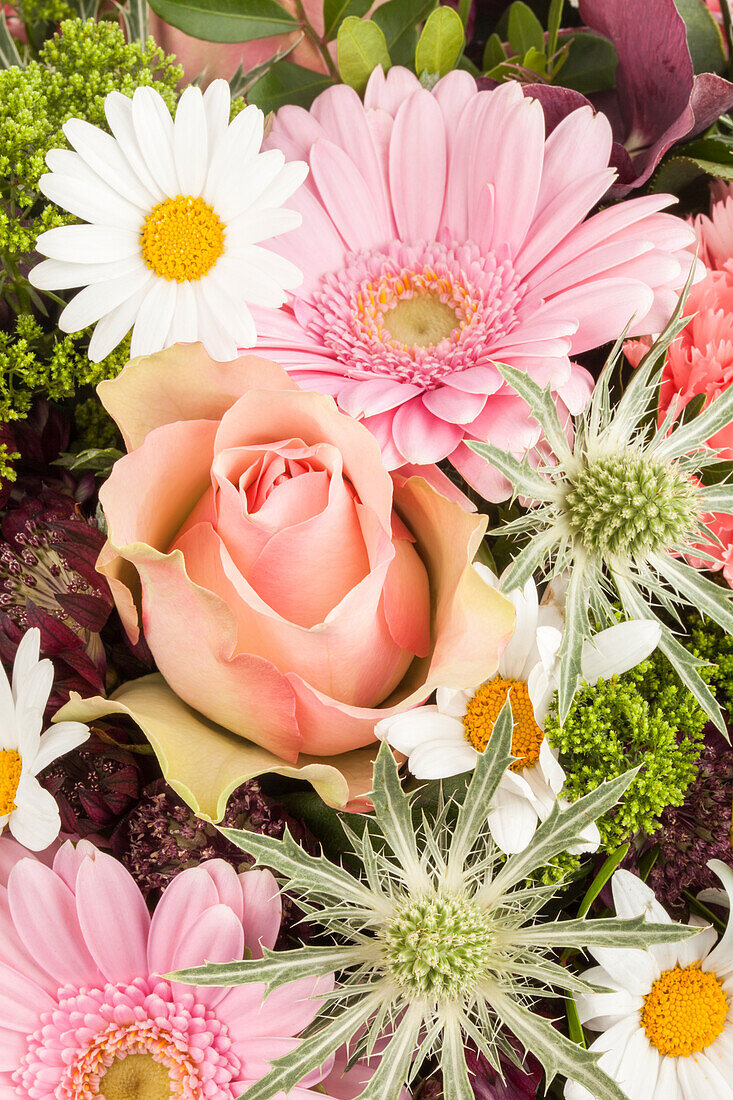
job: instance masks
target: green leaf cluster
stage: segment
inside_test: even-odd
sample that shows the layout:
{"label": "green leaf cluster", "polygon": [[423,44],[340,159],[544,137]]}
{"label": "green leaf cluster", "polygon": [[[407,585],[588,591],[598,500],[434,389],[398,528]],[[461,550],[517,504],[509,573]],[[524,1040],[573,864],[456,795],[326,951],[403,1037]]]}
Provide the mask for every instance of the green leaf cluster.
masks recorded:
{"label": "green leaf cluster", "polygon": [[603,848],[610,851],[637,833],[654,834],[665,807],[682,805],[686,791],[695,776],[707,716],[689,691],[681,683],[667,660],[658,652],[628,673],[580,689],[562,726],[556,713],[549,715],[544,726],[547,738],[556,750],[567,777],[562,796],[574,800],[583,796],[605,779],[626,773],[631,767],[641,767],[627,793],[623,805],[597,821]]}

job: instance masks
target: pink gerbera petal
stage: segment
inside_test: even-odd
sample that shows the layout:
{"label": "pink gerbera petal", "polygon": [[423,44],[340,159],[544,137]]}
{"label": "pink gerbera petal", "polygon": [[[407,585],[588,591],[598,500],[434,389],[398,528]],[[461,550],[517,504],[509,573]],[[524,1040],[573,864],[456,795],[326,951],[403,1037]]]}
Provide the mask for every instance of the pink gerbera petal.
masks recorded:
{"label": "pink gerbera petal", "polygon": [[494,498],[511,490],[503,479],[488,477],[461,442],[466,438],[487,438],[494,419],[502,419],[497,363],[510,362],[550,388],[571,393],[574,409],[588,391],[584,379],[575,385],[569,354],[603,345],[632,319],[635,334],[660,329],[671,314],[691,261],[692,229],[681,219],[658,212],[675,200],[669,195],[632,199],[588,218],[613,180],[611,128],[586,105],[572,112],[547,136],[542,108],[513,81],[481,92],[470,74],[453,71],[428,92],[408,70],[393,65],[386,75],[378,68],[371,76],[362,104],[353,91],[337,85],[318,97],[309,111],[286,106],[276,119],[266,144],[309,162],[312,177],[290,202],[304,213],[302,226],[277,242],[278,251],[304,270],[304,284],[281,310],[257,310],[259,347],[283,364],[299,385],[332,394],[344,411],[362,419],[378,438],[389,469],[450,458],[477,489],[479,479]]}

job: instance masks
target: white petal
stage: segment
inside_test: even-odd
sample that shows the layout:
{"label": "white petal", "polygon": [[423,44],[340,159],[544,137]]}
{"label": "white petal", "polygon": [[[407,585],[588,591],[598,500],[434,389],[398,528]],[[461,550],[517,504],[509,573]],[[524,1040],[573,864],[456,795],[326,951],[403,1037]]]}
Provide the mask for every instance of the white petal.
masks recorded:
{"label": "white petal", "polygon": [[729,1021],[721,1035],[705,1049],[705,1055],[720,1073],[729,1081],[733,1081],[733,1029]]}
{"label": "white petal", "polygon": [[26,773],[22,776],[16,795],[17,809],[10,815],[9,826],[10,832],[20,844],[33,851],[41,851],[48,847],[57,837],[60,829],[60,817],[57,804],[53,796],[39,784],[35,778]]}
{"label": "white petal", "polygon": [[216,284],[224,285],[232,299],[240,299],[249,305],[272,309],[277,309],[284,304],[286,295],[282,286],[273,280],[265,273],[240,260],[224,255],[218,261],[214,269],[209,272],[209,278]]}
{"label": "white petal", "polygon": [[654,982],[662,975],[660,969],[654,958],[650,953],[640,949],[623,949],[595,947],[591,945],[590,949],[593,955],[600,964],[614,979],[619,985],[636,995],[647,996]]}
{"label": "white petal", "polygon": [[32,775],[37,775],[57,758],[71,751],[87,741],[90,735],[89,727],[82,723],[69,721],[57,723],[44,733],[40,740],[40,747],[32,763]]}
{"label": "white petal", "polygon": [[174,155],[176,169],[181,195],[199,196],[205,184],[209,160],[208,135],[205,107],[200,89],[191,85],[183,92],[177,107],[174,126]]}
{"label": "white petal", "polygon": [[496,574],[487,566],[479,562],[474,562],[473,568],[489,587],[499,590],[500,586],[500,581]]}
{"label": "white petal", "polygon": [[539,625],[536,631],[536,642],[538,654],[543,668],[549,677],[557,666],[557,655],[562,643],[562,632],[553,626],[547,625]]}
{"label": "white petal", "polygon": [[535,635],[537,626],[538,596],[534,581],[530,578],[522,591],[516,589],[506,594],[515,609],[516,619],[514,632],[501,657],[499,667],[501,675],[506,678],[525,680],[525,667],[528,657],[535,645]]}
{"label": "white petal", "polygon": [[129,230],[89,225],[72,225],[58,227],[41,233],[36,243],[36,251],[52,259],[83,264],[88,263],[96,264],[123,260],[140,254],[140,234]]}
{"label": "white petal", "polygon": [[535,719],[540,728],[544,728],[545,721],[556,690],[556,683],[550,679],[541,662],[538,662],[531,671],[526,681],[528,694],[531,702]]}
{"label": "white petal", "polygon": [[453,738],[435,739],[417,746],[409,757],[408,766],[411,773],[418,779],[433,780],[445,778],[463,773],[474,769],[479,755],[465,740],[459,745]]}
{"label": "white petal", "polygon": [[666,1057],[660,1059],[660,1066],[655,1095],[649,1100],[684,1100],[683,1093],[678,1078],[677,1069],[678,1059]]}
{"label": "white petal", "polygon": [[[706,961],[706,968],[713,971],[718,969],[722,971],[730,969],[733,965],[733,913],[729,918],[726,930],[716,948],[711,952]],[[708,864],[722,882],[729,899],[733,899],[733,870],[720,860],[713,860]]]}
{"label": "white petal", "polygon": [[[197,306],[198,339],[203,343],[208,354],[214,359],[220,362],[229,362],[239,357],[239,350],[237,341],[229,330],[229,326],[222,328],[217,318],[209,307],[205,296],[201,291],[203,280],[191,286],[196,296]],[[237,319],[240,323],[250,314],[246,307],[241,311],[243,316]],[[251,340],[246,346],[252,346]]]}
{"label": "white petal", "polygon": [[638,876],[624,869],[620,869],[615,872],[612,879],[612,890],[615,909],[618,916],[626,919],[640,915],[656,923],[672,923],[672,919],[658,902],[654,893]]}
{"label": "white petal", "polygon": [[650,1043],[644,1031],[639,1027],[629,1040],[620,1066],[615,1078],[631,1100],[649,1100],[654,1096],[662,1059],[658,1051]]}
{"label": "white petal", "polygon": [[137,143],[148,170],[162,191],[169,197],[175,197],[178,192],[178,180],[173,151],[173,140],[174,130],[173,121],[168,108],[160,95],[150,87],[140,87],[135,90],[132,100],[132,117]]}
{"label": "white petal", "polygon": [[[63,125],[64,134],[90,169],[113,189],[142,209],[150,209],[156,200],[155,191],[150,189],[145,178],[140,179],[129,159],[124,145],[100,129],[80,119],[72,119]],[[110,95],[105,103],[105,111],[109,117]]]}
{"label": "white petal", "polygon": [[544,738],[540,748],[538,764],[545,781],[550,790],[557,796],[560,792],[564,784],[566,776],[564,770],[557,759],[554,750]]}
{"label": "white petal", "polygon": [[91,325],[129,299],[148,281],[147,272],[144,264],[140,263],[137,269],[129,274],[113,279],[87,286],[73,297],[60,315],[59,326],[64,332],[77,332]]}
{"label": "white petal", "polygon": [[202,193],[203,198],[217,209],[219,196],[226,198],[228,183],[233,169],[245,174],[249,166],[248,162],[258,153],[263,139],[264,117],[260,109],[252,104],[237,115],[228,127],[225,139],[221,140],[212,153],[206,183]]}
{"label": "white petal", "polygon": [[282,170],[269,188],[251,208],[253,210],[262,210],[272,207],[279,206],[288,200],[291,196],[302,184],[308,175],[309,167],[304,161],[290,161],[285,164]]}
{"label": "white petal", "polygon": [[131,340],[131,356],[152,354],[163,349],[175,308],[176,296],[176,283],[158,278],[153,281],[138,311]]}
{"label": "white petal", "polygon": [[275,208],[256,212],[248,211],[229,224],[227,230],[227,241],[236,250],[243,246],[256,243],[296,229],[302,224],[302,217],[300,213],[286,208]]}
{"label": "white petal", "polygon": [[16,701],[16,723],[18,738],[18,750],[24,761],[33,759],[38,749],[44,711],[53,685],[54,672],[52,662],[46,659],[39,662],[29,670],[24,679],[23,685],[19,689]]}
{"label": "white petal", "polygon": [[181,342],[197,342],[199,329],[197,300],[190,282],[184,281],[178,285],[175,309],[169,332],[168,345]]}
{"label": "white petal", "polygon": [[[262,272],[286,290],[293,290],[303,282],[303,275],[299,268],[288,260],[265,248],[255,245],[249,245],[241,247],[236,253],[236,259],[241,260],[249,264],[252,268]],[[226,255],[230,255],[229,248]]]}
{"label": "white petal", "polygon": [[117,192],[100,181],[92,186],[84,182],[55,173],[49,173],[42,176],[39,181],[39,188],[46,197],[59,206],[87,222],[105,226],[114,226],[141,232],[145,216],[141,210],[121,197]]}
{"label": "white petal", "polygon": [[119,261],[96,263],[78,263],[54,260],[44,260],[31,270],[28,280],[37,288],[43,290],[62,290],[85,286],[125,275],[138,268],[140,261],[139,255],[134,255]]}
{"label": "white petal", "polygon": [[[702,960],[704,970],[710,971],[722,976],[726,968],[720,964],[722,960],[722,955],[711,964],[710,959],[711,950],[717,939],[717,934],[711,926],[705,925],[697,935],[673,945],[675,959],[673,965],[679,964],[682,968],[696,963]],[[691,924],[696,922],[690,920]]]}
{"label": "white petal", "polygon": [[600,679],[607,679],[628,671],[647,658],[657,648],[661,635],[661,625],[653,620],[630,620],[615,625],[595,635],[584,644],[582,655],[582,676],[587,683],[594,684]]}
{"label": "white petal", "polygon": [[702,1053],[690,1057],[677,1059],[677,1073],[683,1096],[685,1100],[733,1100],[733,1088],[710,1060]]}
{"label": "white petal", "polygon": [[280,150],[272,149],[259,154],[251,160],[244,171],[237,162],[231,164],[227,175],[223,177],[217,189],[215,203],[217,211],[225,222],[233,220],[247,210],[272,186],[285,162],[284,156]]}
{"label": "white petal", "polygon": [[213,81],[203,94],[203,101],[206,117],[209,143],[209,162],[213,152],[221,141],[226,139],[226,134],[228,129],[231,109],[231,97],[229,83],[220,78]]}
{"label": "white petal", "polygon": [[537,828],[538,817],[530,802],[520,796],[508,793],[499,787],[494,797],[487,818],[491,834],[498,847],[506,854],[513,854],[521,852],[528,846]]}
{"label": "white petal", "polygon": [[600,845],[601,841],[599,829],[595,822],[591,822],[579,833],[580,839],[579,843],[568,846],[568,852],[573,855],[594,852],[597,850]]}
{"label": "white petal", "polygon": [[220,330],[229,336],[236,347],[253,347],[257,341],[257,333],[251,313],[245,300],[232,296],[237,291],[231,291],[217,264],[206,277],[198,281],[193,288],[198,301],[204,301]]}
{"label": "white petal", "polygon": [[151,272],[138,291],[116,308],[100,319],[96,326],[89,344],[88,355],[91,362],[99,362],[111,352],[129,332],[133,325],[148,289],[154,278]]}
{"label": "white petal", "polygon": [[0,748],[17,750],[18,744],[18,735],[15,712],[15,705],[9,680],[2,664],[0,664]]}
{"label": "white petal", "polygon": [[40,630],[34,627],[25,632],[17,648],[13,665],[12,686],[13,697],[16,703],[23,692],[23,683],[38,663],[40,658]]}
{"label": "white petal", "polygon": [[132,99],[118,92],[110,92],[105,99],[105,112],[109,126],[119,145],[139,186],[149,195],[149,208],[165,198],[165,194],[153,177],[146,163],[137,140],[133,118]]}
{"label": "white petal", "polygon": [[423,706],[381,720],[375,727],[376,735],[398,751],[409,756],[419,746],[434,739],[443,740],[450,737],[457,745],[462,742],[466,745],[465,733],[462,723],[438,712],[435,706]]}
{"label": "white petal", "polygon": [[439,687],[436,694],[437,706],[439,711],[446,715],[457,718],[462,718],[465,716],[469,701],[476,692],[457,689]]}

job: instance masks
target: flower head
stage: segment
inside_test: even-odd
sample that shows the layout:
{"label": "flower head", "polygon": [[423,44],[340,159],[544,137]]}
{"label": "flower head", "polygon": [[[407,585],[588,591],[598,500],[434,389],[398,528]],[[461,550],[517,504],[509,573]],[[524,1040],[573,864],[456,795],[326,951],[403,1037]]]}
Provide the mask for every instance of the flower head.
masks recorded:
{"label": "flower head", "polygon": [[571,357],[612,339],[632,315],[635,333],[656,331],[665,324],[693,258],[684,249],[692,239],[690,228],[661,211],[673,201],[667,196],[651,196],[586,218],[612,182],[610,124],[588,106],[571,114],[548,136],[540,103],[525,98],[517,81],[482,92],[468,73],[454,70],[428,92],[408,70],[395,66],[385,75],[379,67],[371,74],[363,104],[354,90],[341,84],[319,95],[309,112],[290,104],[279,111],[266,144],[309,162],[311,177],[292,202],[303,214],[303,225],[274,247],[304,271],[304,285],[281,310],[257,310],[258,346],[284,365],[301,386],[333,395],[344,412],[362,419],[378,438],[388,468],[432,463],[446,458],[489,499],[502,500],[511,493],[508,481],[478,462],[463,440],[482,439],[521,455],[536,446],[540,435],[521,400],[497,371],[496,361],[506,361],[551,388],[561,410],[581,411],[587,401],[592,380]]}
{"label": "flower head", "polygon": [[131,98],[114,91],[105,99],[105,115],[113,136],[75,117],[64,124],[63,133],[76,152],[54,149],[46,157],[51,172],[41,177],[39,187],[46,197],[90,224],[57,227],[39,236],[35,249],[49,258],[31,271],[32,285],[47,290],[83,286],[62,313],[58,323],[63,331],[75,332],[97,322],[88,353],[94,363],[109,354],[132,328],[132,356],[158,351],[179,341],[203,341],[211,354],[221,360],[235,359],[237,346],[252,346],[257,335],[248,305],[278,307],[302,278],[297,268],[259,243],[300,225],[300,214],[281,207],[302,182],[308,168],[299,162],[286,165],[282,152],[260,153],[265,116],[254,106],[247,107],[230,122],[230,87],[218,79],[204,93],[191,85],[182,95],[173,120],[162,97],[151,88],[138,88]]}
{"label": "flower head", "polygon": [[[375,733],[408,757],[408,769],[419,779],[439,779],[473,769],[481,753],[490,745],[496,720],[508,697],[513,715],[512,766],[503,774],[487,819],[495,843],[506,853],[523,851],[540,821],[546,819],[563,787],[566,775],[544,733],[545,721],[556,689],[557,655],[562,643],[564,585],[549,588],[540,605],[534,580],[530,578],[523,588],[506,593],[516,610],[516,628],[500,659],[496,676],[465,691],[439,686],[436,705],[428,705],[379,721]],[[601,632],[585,643],[583,655],[583,678],[591,683],[624,672],[646,658],[657,644],[661,633],[656,622],[624,622]],[[598,832],[593,825],[586,832],[579,851],[592,850],[598,845]],[[483,565],[476,565],[477,572],[496,589],[501,581]]]}
{"label": "flower head", "polygon": [[42,719],[53,681],[53,667],[50,660],[39,660],[40,632],[33,628],[24,635],[16,652],[11,683],[0,666],[0,834],[8,827],[15,838],[28,849],[39,851],[45,849],[57,836],[61,825],[58,807],[52,795],[40,785],[37,775],[59,756],[82,744],[89,736],[88,726],[78,722],[61,722],[42,734]]}
{"label": "flower head", "polygon": [[[555,457],[538,471],[492,444],[474,443],[470,446],[512,480],[515,494],[533,502],[524,516],[503,527],[503,533],[529,535],[503,578],[507,591],[524,584],[539,568],[545,568],[550,578],[570,574],[565,601],[566,626],[559,654],[558,707],[561,721],[566,717],[582,675],[583,645],[591,633],[591,624],[615,623],[617,614],[613,601],[619,600],[628,619],[658,617],[654,605],[670,608],[690,605],[733,634],[733,597],[683,560],[694,554],[701,556],[700,543],[712,537],[705,521],[711,512],[733,513],[733,484],[723,482],[713,486],[703,485],[699,475],[720,458],[705,442],[733,420],[733,387],[726,388],[699,416],[686,422],[677,420],[673,404],[656,430],[646,416],[655,403],[665,351],[688,320],[678,318],[684,304],[680,302],[668,327],[644,357],[619,402],[611,406],[610,377],[623,341],[618,341],[594,391],[588,410],[576,425],[572,446],[549,393],[530,378],[507,364],[500,370],[525,399],[532,415],[541,423]],[[700,663],[682,646],[666,623],[662,623],[659,646],[708,715],[723,729],[720,708],[697,671]]]}
{"label": "flower head", "polygon": [[[311,994],[330,988],[330,978],[309,979],[286,985],[265,1000],[260,990],[200,990],[159,977],[176,966],[239,959],[247,952],[256,959],[276,942],[280,923],[280,897],[272,874],[254,870],[239,876],[225,861],[213,860],[181,873],[164,894],[151,918],[138,887],[121,864],[84,841],[62,845],[51,862],[28,858],[2,839],[2,895],[0,903],[4,931],[0,955],[3,971],[1,1038],[7,1054],[0,1072],[0,1084],[7,1095],[34,1100],[57,1098],[124,1100],[158,1100],[169,1095],[185,1100],[235,1100],[263,1074],[274,1054],[297,1045],[296,1035],[310,1022],[318,1006]],[[327,1056],[294,1096],[306,1100],[331,1067]]]}
{"label": "flower head", "polygon": [[[485,810],[510,762],[511,716],[507,705],[497,723],[490,751],[480,756],[464,801],[455,816],[447,806],[415,830],[409,797],[402,790],[393,756],[384,744],[377,760],[372,798],[376,815],[359,835],[344,827],[351,844],[363,863],[363,875],[356,877],[322,857],[307,857],[286,834],[282,841],[230,830],[225,834],[249,853],[280,872],[312,917],[335,937],[336,944],[265,955],[259,962],[185,970],[175,979],[213,986],[264,981],[267,988],[277,987],[294,975],[341,972],[341,982],[325,1000],[318,1022],[298,1049],[274,1062],[271,1072],[253,1087],[246,1100],[267,1100],[288,1090],[330,1050],[360,1034],[356,1049],[373,1050],[377,1042],[382,1059],[361,1100],[382,1100],[411,1080],[424,1057],[436,1053],[453,1098],[474,1100],[463,1048],[467,1039],[495,1066],[501,1050],[517,1052],[500,1029],[505,1028],[542,1060],[549,1081],[560,1071],[589,1085],[598,1100],[622,1100],[623,1095],[595,1066],[596,1058],[557,1032],[550,1022],[527,1007],[534,998],[553,988],[575,988],[576,978],[548,958],[548,948],[557,945],[656,942],[660,931],[641,922],[534,921],[553,888],[523,887],[526,876],[578,839],[583,826],[616,801],[630,781],[630,775],[605,786],[565,810],[556,806],[523,853],[504,861],[484,828]],[[661,931],[662,939],[690,934],[666,925]]]}
{"label": "flower head", "polygon": [[[707,925],[693,937],[681,943],[623,949],[589,949],[600,965],[586,972],[583,977],[605,991],[583,993],[575,998],[583,1025],[601,1033],[589,1049],[601,1052],[600,1065],[619,1083],[630,1100],[666,1100],[674,1096],[730,1098],[729,1062],[733,1033],[731,1001],[733,994],[733,952],[728,932],[716,946],[717,933]],[[628,871],[621,870],[614,873],[613,894],[617,915],[628,918],[641,915],[660,924],[672,921],[647,885]],[[717,860],[710,865],[724,885],[729,899],[733,899],[733,869]],[[566,1100],[591,1100],[594,1094],[578,1083],[570,1081],[565,1090]]]}

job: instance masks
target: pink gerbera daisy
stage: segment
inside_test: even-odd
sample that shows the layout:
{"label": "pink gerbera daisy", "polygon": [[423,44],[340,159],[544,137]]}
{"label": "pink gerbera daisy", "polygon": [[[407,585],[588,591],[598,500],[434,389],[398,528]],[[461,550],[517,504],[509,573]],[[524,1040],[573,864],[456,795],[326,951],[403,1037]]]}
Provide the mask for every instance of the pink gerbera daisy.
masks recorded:
{"label": "pink gerbera daisy", "polygon": [[502,381],[495,362],[511,363],[551,387],[558,401],[577,414],[591,392],[589,377],[570,357],[613,339],[633,317],[632,335],[656,331],[666,324],[693,259],[685,250],[695,238],[684,220],[658,212],[676,200],[664,194],[629,200],[584,220],[615,178],[609,163],[613,137],[608,120],[588,107],[573,111],[547,136],[542,108],[513,81],[491,91],[480,91],[468,72],[453,71],[428,92],[405,68],[372,73],[363,104],[353,89],[340,84],[319,95],[309,112],[291,105],[278,111],[268,143],[310,166],[310,175],[293,203],[303,214],[302,226],[274,244],[305,273],[302,289],[282,308],[257,311],[258,347],[285,366],[302,387],[333,394],[343,411],[363,419],[379,439],[388,468],[433,463],[446,458],[489,499],[503,499],[511,488],[464,444],[466,439],[482,439],[522,454],[538,442],[539,431],[522,400]]}
{"label": "pink gerbera daisy", "polygon": [[[161,974],[210,961],[241,960],[247,947],[257,958],[264,946],[273,948],[280,924],[280,898],[274,878],[268,871],[251,871],[238,876],[230,865],[217,859],[181,873],[166,890],[151,919],[139,889],[119,862],[85,842],[63,845],[52,859],[32,858],[14,841],[2,838],[0,850],[0,1100],[168,1100],[234,1100],[269,1069],[269,1061],[291,1050],[319,1007],[312,994],[331,985],[309,979],[283,987],[265,998],[262,986],[200,988],[165,980]],[[312,1100],[328,1067],[291,1092],[289,1100]]]}

